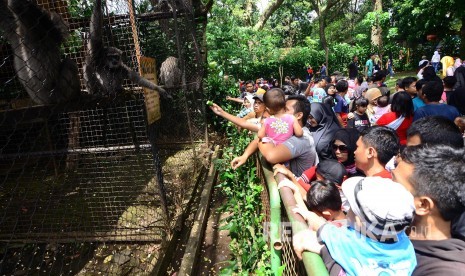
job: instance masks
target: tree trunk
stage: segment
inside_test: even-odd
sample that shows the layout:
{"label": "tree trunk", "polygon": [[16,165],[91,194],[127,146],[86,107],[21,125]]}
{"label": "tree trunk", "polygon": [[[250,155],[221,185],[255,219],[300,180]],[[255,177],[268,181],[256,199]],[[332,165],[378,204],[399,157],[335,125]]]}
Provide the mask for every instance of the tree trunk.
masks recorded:
{"label": "tree trunk", "polygon": [[382,31],[381,26],[380,26],[378,17],[380,12],[382,12],[382,0],[373,0],[374,6],[374,7],[373,11],[377,13],[374,25],[372,26],[371,35],[371,39],[372,47],[373,45],[375,51],[379,52],[382,48]]}
{"label": "tree trunk", "polygon": [[460,57],[464,57],[465,55],[465,15],[462,11],[461,16],[461,20],[462,24],[460,30],[460,36],[461,40],[459,48],[459,55]]}
{"label": "tree trunk", "polygon": [[253,1],[251,0],[247,0],[245,6],[244,19],[246,27],[247,26],[252,26],[252,17],[253,5]]}
{"label": "tree trunk", "polygon": [[329,50],[326,39],[325,32],[325,21],[323,16],[318,16],[319,26],[319,33],[321,45],[325,52],[325,61],[327,69],[326,70],[327,74],[329,72],[328,67],[329,69],[329,62],[328,64],[329,56]]}

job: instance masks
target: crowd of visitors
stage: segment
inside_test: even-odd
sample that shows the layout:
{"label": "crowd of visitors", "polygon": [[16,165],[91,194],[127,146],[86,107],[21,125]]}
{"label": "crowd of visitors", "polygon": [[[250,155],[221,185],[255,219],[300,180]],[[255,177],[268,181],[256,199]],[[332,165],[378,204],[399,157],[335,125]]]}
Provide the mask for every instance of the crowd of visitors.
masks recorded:
{"label": "crowd of visitors", "polygon": [[[371,55],[359,73],[358,57],[354,56],[348,67],[347,78],[338,72],[328,77],[326,63],[315,73],[309,65],[307,83],[291,76],[281,88],[277,82],[245,82],[241,88],[241,98],[227,98],[244,105],[237,115],[230,114],[214,103],[210,108],[215,114],[257,135],[242,154],[231,161],[232,169],[238,168],[254,153],[259,151],[267,161],[273,165],[274,173],[284,176],[278,186],[291,188],[300,203],[296,212],[307,220],[310,228],[293,237],[294,250],[299,258],[304,250],[319,253],[331,275],[441,275],[465,275],[465,161],[464,140],[465,118],[465,68],[460,59],[441,58],[439,52],[435,52],[430,61],[425,55],[419,63],[418,75],[397,80],[395,91],[389,91],[385,84],[386,76],[393,76],[392,60],[386,63],[386,70],[379,69],[380,62],[375,54]],[[443,75],[439,76],[441,63]]]}

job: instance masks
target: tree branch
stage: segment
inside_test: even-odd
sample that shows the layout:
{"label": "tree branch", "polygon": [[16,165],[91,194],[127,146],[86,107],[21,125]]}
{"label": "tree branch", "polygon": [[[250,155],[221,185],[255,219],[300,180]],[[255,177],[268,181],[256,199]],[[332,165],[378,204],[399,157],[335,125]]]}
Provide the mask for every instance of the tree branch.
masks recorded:
{"label": "tree branch", "polygon": [[262,14],[260,17],[260,19],[254,27],[254,29],[259,30],[261,30],[264,26],[271,15],[283,4],[284,0],[277,0],[274,2],[269,4],[267,8]]}

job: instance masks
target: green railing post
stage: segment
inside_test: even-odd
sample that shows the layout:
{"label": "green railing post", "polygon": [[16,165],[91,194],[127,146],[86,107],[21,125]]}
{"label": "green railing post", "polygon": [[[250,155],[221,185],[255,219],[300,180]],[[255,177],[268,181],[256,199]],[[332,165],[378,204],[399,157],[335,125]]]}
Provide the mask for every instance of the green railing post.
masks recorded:
{"label": "green railing post", "polygon": [[280,232],[281,222],[281,201],[279,193],[276,182],[274,178],[272,169],[269,163],[260,155],[259,159],[262,166],[266,184],[268,188],[270,204],[270,236],[271,258],[271,268],[274,275],[278,275],[278,271],[281,264],[281,254],[282,244]]}
{"label": "green railing post", "polygon": [[[292,228],[293,235],[298,233],[309,228],[304,218],[301,216],[293,212],[294,208],[298,207],[292,190],[287,187],[282,187],[279,191],[283,204],[286,210],[287,215]],[[320,256],[317,254],[310,252],[304,252],[302,255],[302,259],[307,275],[311,276],[313,275],[320,276],[324,276],[329,274]],[[285,178],[282,174],[278,174],[276,178],[278,182]]]}
{"label": "green railing post", "polygon": [[[264,178],[268,189],[270,206],[270,232],[271,260],[271,267],[273,275],[277,275],[282,263],[282,251],[283,245],[280,232],[281,226],[281,201],[285,208],[287,216],[291,225],[293,236],[301,231],[308,229],[306,222],[300,215],[296,214],[291,210],[298,206],[297,205],[295,198],[291,189],[286,187],[279,190],[278,191],[277,184],[284,176],[278,174],[275,179],[273,175],[273,171],[269,163],[259,154],[259,162],[258,166],[261,166]],[[304,265],[306,274],[308,275],[325,276],[329,274],[320,256],[317,254],[309,252],[304,252],[302,255],[302,261]],[[288,267],[290,263],[285,263],[286,267]],[[295,263],[299,262],[299,260],[295,259]]]}

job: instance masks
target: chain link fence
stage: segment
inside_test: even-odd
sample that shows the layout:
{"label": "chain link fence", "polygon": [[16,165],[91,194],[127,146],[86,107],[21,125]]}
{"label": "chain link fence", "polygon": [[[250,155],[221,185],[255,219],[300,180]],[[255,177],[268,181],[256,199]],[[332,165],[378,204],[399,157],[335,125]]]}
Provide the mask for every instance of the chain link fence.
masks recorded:
{"label": "chain link fence", "polygon": [[[192,8],[187,2],[164,2],[168,7],[148,2],[134,4],[130,1],[118,0],[104,2],[103,40],[105,45],[119,48],[122,52],[122,61],[137,73],[140,68],[139,57],[144,56],[154,57],[159,71],[161,62],[171,55],[178,58],[181,77],[179,84],[166,89],[173,98],[160,100],[161,118],[154,123],[148,122],[147,99],[140,86],[125,79],[123,83],[125,93],[112,97],[98,97],[90,94],[85,85],[84,74],[90,19],[94,3],[85,1],[57,1],[39,0],[35,3],[26,1],[40,12],[30,30],[47,27],[43,22],[50,22],[50,12],[56,12],[68,26],[70,36],[60,47],[60,54],[67,57],[77,66],[80,85],[80,97],[64,102],[48,104],[39,103],[30,96],[31,82],[38,80],[45,84],[50,80],[41,78],[41,71],[56,69],[53,62],[46,66],[33,67],[35,63],[14,61],[21,55],[12,36],[27,44],[27,35],[21,32],[10,34],[10,27],[25,24],[20,15],[10,16],[17,11],[10,0],[8,8],[1,11],[0,28],[0,157],[0,275],[147,275],[153,270],[173,231],[173,223],[181,213],[185,212],[186,198],[205,164],[205,156],[210,152],[206,135],[205,108],[202,90],[204,56],[201,52],[204,23],[195,20]],[[42,54],[35,47],[28,47],[32,57]],[[26,70],[31,79],[25,79],[20,70]],[[43,36],[45,45],[50,37]]]}

